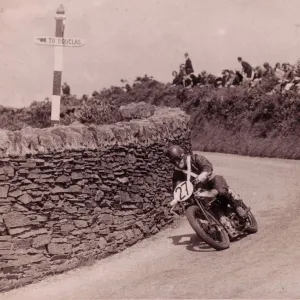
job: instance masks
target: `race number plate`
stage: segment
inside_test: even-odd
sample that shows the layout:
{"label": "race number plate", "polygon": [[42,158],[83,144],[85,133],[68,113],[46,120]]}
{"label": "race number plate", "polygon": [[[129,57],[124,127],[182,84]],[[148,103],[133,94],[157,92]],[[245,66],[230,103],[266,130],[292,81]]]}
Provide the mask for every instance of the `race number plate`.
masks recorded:
{"label": "race number plate", "polygon": [[189,198],[190,198],[193,193],[193,188],[194,190],[193,184],[189,181],[185,181],[177,185],[175,189],[173,195],[175,200],[176,199],[178,201],[185,201]]}

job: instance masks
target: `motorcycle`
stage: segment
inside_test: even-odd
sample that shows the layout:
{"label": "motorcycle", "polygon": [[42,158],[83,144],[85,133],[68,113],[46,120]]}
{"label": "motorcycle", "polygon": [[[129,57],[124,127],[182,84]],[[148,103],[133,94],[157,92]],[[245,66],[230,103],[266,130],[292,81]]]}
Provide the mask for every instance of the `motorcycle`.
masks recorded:
{"label": "motorcycle", "polygon": [[191,226],[199,237],[210,246],[217,250],[224,250],[229,248],[231,242],[246,234],[252,234],[257,232],[258,228],[257,222],[249,207],[247,207],[239,196],[230,188],[228,190],[235,198],[240,200],[241,206],[245,209],[247,213],[245,217],[240,217],[230,205],[218,198],[218,195],[212,191],[206,190],[200,187],[200,188],[195,189],[192,181],[184,181],[177,185],[173,194],[174,198],[170,203],[172,207],[171,212],[178,215],[174,210],[177,205],[178,205],[184,208],[186,216]]}

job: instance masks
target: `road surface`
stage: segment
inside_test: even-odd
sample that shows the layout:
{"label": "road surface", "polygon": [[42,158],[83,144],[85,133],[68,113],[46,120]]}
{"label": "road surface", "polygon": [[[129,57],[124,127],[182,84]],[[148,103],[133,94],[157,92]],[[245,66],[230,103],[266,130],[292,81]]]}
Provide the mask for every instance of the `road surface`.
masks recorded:
{"label": "road surface", "polygon": [[31,300],[120,299],[129,299],[212,298],[300,298],[300,184],[300,161],[263,159],[221,154],[205,153],[215,166],[215,173],[223,174],[232,188],[241,194],[256,216],[259,226],[259,232],[232,244],[228,250],[217,252],[199,241],[185,218],[181,221],[178,227],[165,229],[156,235],[120,253],[98,262],[93,265],[68,272],[64,274],[47,278],[41,282],[1,294],[0,300],[10,300],[14,299]]}

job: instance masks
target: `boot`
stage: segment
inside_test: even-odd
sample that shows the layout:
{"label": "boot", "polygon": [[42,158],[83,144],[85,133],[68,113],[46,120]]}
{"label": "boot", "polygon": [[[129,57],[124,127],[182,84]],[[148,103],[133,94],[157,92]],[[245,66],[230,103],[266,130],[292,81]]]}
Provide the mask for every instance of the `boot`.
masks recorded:
{"label": "boot", "polygon": [[242,218],[244,218],[246,216],[247,212],[241,205],[242,201],[241,199],[236,199],[232,194],[228,192],[227,195],[227,199],[230,205],[235,209],[237,214]]}

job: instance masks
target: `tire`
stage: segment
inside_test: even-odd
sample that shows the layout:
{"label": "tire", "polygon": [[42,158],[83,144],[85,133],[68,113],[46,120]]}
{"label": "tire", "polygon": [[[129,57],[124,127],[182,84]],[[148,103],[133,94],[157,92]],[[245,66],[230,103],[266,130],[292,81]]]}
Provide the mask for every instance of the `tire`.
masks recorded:
{"label": "tire", "polygon": [[[204,241],[210,246],[217,250],[224,250],[228,248],[229,248],[230,244],[229,236],[228,235],[224,228],[222,226],[221,233],[220,231],[221,235],[222,242],[218,242],[208,235],[202,227],[196,216],[196,214],[198,211],[201,215],[201,211],[199,207],[195,205],[194,205],[187,208],[186,213],[187,218],[191,226],[199,237]],[[213,222],[215,224],[219,225],[219,223],[210,213],[206,211],[206,212],[209,217]]]}
{"label": "tire", "polygon": [[258,230],[258,225],[256,220],[254,216],[251,212],[251,210],[248,214],[248,216],[250,220],[250,225],[249,222],[246,226],[245,231],[250,234],[253,234],[257,232]]}

